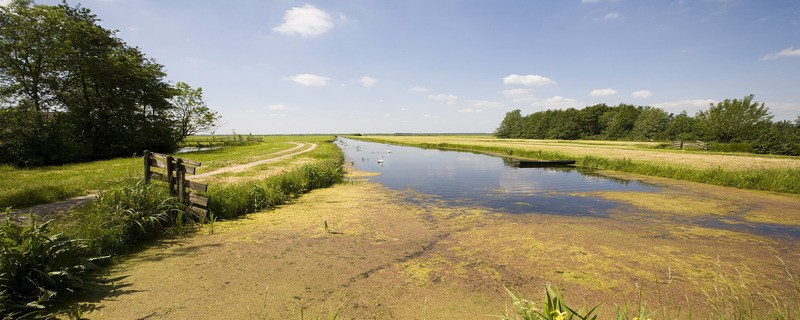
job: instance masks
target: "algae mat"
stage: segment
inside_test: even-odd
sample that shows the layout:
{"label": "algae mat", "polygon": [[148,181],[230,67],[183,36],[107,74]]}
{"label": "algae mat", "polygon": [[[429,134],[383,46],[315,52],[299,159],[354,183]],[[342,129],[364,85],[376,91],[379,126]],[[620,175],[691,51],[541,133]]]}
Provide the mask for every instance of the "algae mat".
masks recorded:
{"label": "algae mat", "polygon": [[[326,189],[315,190],[287,206],[234,221],[216,223],[213,235],[208,228],[185,238],[169,240],[126,259],[112,270],[109,279],[115,279],[109,290],[94,297],[94,310],[86,316],[92,319],[248,319],[326,318],[335,313],[342,318],[416,319],[483,318],[503,314],[511,305],[505,286],[531,300],[543,298],[544,286],[549,283],[563,289],[567,300],[578,306],[601,304],[602,318],[612,317],[617,306],[643,301],[660,318],[708,314],[713,304],[722,309],[739,308],[732,300],[775,296],[784,306],[800,300],[788,273],[798,269],[798,243],[794,239],[761,236],[689,225],[666,216],[690,218],[708,211],[751,210],[753,220],[781,220],[774,214],[766,214],[771,203],[779,203],[781,209],[797,208],[798,198],[682,183],[664,179],[656,180],[670,190],[665,196],[687,202],[711,198],[696,210],[672,210],[648,204],[665,199],[622,196],[618,194],[592,195],[618,199],[622,203],[610,218],[499,214],[476,208],[442,206],[436,199],[413,195],[426,200],[412,204],[402,200],[407,194],[392,191],[359,178],[365,173],[350,173],[351,182]],[[752,195],[755,200],[743,208],[742,195]]]}

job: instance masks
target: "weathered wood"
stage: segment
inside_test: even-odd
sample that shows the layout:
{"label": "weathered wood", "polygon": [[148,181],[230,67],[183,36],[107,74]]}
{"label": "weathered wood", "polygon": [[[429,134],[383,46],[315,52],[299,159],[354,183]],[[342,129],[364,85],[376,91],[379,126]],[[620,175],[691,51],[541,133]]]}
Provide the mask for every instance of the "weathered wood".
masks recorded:
{"label": "weathered wood", "polygon": [[169,183],[169,179],[168,178],[165,174],[158,172],[151,172],[150,174],[152,178],[155,178],[156,180],[165,182]]}
{"label": "weathered wood", "polygon": [[199,206],[206,207],[207,207],[208,203],[208,198],[203,197],[192,194],[189,194],[189,202],[190,202]]}
{"label": "weathered wood", "polygon": [[143,155],[144,163],[143,161],[144,167],[144,180],[146,184],[149,183],[151,175],[150,164],[150,158],[151,156],[149,151],[148,150],[144,150]]}
{"label": "weathered wood", "polygon": [[186,180],[187,184],[187,186],[189,189],[201,192],[206,192],[208,188],[208,185],[196,182],[190,180]]}
{"label": "weathered wood", "polygon": [[182,202],[186,202],[186,193],[185,167],[183,164],[183,159],[178,158],[175,165],[177,170],[176,171],[176,180],[177,184],[176,186],[177,190],[176,190],[178,198]]}
{"label": "weathered wood", "polygon": [[184,165],[182,168],[183,172],[186,174],[190,175],[194,175],[196,171],[195,172],[196,168],[195,167],[189,166]]}
{"label": "weathered wood", "polygon": [[155,167],[167,169],[167,163],[163,161],[157,159],[151,158],[149,162],[150,166]]}
{"label": "weathered wood", "polygon": [[703,150],[706,151],[708,150],[708,144],[706,142],[700,141],[696,141],[696,145],[698,148]]}
{"label": "weathered wood", "polygon": [[198,162],[184,159],[183,161],[184,165],[194,167],[200,167],[202,163]]}
{"label": "weathered wood", "polygon": [[167,169],[167,174],[169,186],[169,189],[170,195],[175,196],[177,195],[176,185],[176,181],[172,178],[175,177],[175,173],[174,158],[170,156],[166,157],[167,166],[166,171]]}
{"label": "weathered wood", "polygon": [[206,217],[208,213],[208,210],[192,206],[188,207],[196,214],[202,218]]}
{"label": "weathered wood", "polygon": [[151,158],[160,158],[165,159],[170,156],[168,155],[159,153],[151,152],[150,151]]}

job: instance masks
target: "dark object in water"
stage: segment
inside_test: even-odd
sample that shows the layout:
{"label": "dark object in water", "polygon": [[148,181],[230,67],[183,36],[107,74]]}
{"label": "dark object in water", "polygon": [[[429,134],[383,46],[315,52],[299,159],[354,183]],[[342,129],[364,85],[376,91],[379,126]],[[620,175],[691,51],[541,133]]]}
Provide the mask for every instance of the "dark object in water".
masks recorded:
{"label": "dark object in water", "polygon": [[524,168],[549,167],[557,167],[574,165],[576,162],[576,160],[527,160],[511,159],[507,159],[505,163],[513,167]]}

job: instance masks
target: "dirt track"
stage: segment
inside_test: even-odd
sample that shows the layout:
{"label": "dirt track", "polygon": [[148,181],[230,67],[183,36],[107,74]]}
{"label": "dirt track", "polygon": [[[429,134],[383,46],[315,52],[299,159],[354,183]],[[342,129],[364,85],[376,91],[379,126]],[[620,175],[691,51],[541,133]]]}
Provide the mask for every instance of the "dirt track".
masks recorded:
{"label": "dirt track", "polygon": [[[28,214],[33,214],[37,216],[37,220],[41,221],[49,218],[56,214],[62,213],[72,208],[81,206],[96,198],[98,194],[90,194],[53,203],[38,205],[26,208],[11,211],[12,219],[21,222],[28,221]],[[269,158],[242,164],[229,166],[213,171],[191,176],[191,180],[197,179],[200,180],[222,173],[244,171],[256,166],[276,162],[312,151],[317,148],[318,145],[314,143],[294,143],[295,147],[266,155]]]}

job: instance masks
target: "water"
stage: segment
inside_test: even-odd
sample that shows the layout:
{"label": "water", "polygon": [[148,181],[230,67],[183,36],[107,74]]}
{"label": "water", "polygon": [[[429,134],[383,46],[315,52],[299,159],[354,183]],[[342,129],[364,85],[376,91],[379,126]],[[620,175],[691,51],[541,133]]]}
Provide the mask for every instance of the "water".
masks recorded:
{"label": "water", "polygon": [[421,193],[434,196],[451,204],[480,206],[499,211],[519,214],[530,213],[540,213],[577,216],[607,216],[610,209],[616,207],[619,203],[596,197],[576,194],[595,191],[658,191],[656,187],[637,182],[609,178],[570,167],[548,168],[518,168],[511,166],[502,158],[472,153],[434,150],[366,142],[339,138],[337,142],[349,160],[360,170],[382,173],[370,179],[396,190],[411,189]]}
{"label": "water", "polygon": [[[360,170],[382,173],[370,179],[396,190],[411,190],[434,197],[452,205],[475,205],[497,211],[518,214],[535,213],[576,216],[608,217],[610,211],[621,204],[615,201],[586,195],[587,192],[602,191],[625,191],[658,192],[661,188],[636,181],[617,179],[570,167],[552,168],[515,168],[502,158],[465,152],[445,151],[391,145],[339,138],[336,142],[349,160]],[[678,223],[763,235],[800,238],[800,228],[788,225],[748,222],[741,217],[741,213],[732,212],[726,216],[707,215],[683,221],[674,221]],[[427,198],[410,195],[408,201],[426,201]]]}

